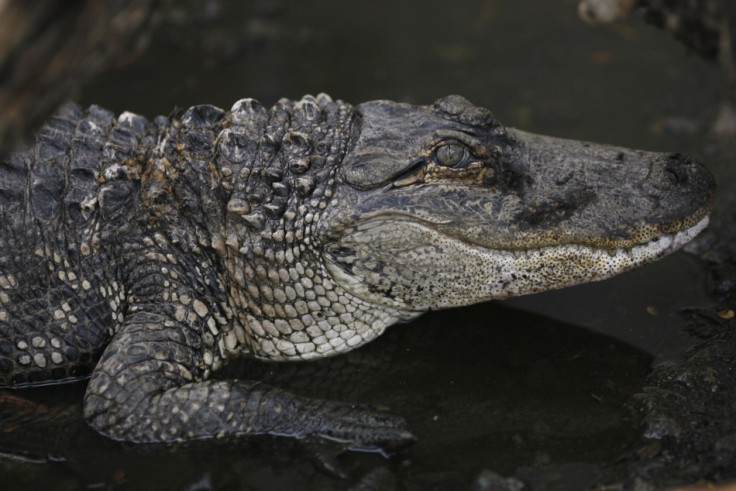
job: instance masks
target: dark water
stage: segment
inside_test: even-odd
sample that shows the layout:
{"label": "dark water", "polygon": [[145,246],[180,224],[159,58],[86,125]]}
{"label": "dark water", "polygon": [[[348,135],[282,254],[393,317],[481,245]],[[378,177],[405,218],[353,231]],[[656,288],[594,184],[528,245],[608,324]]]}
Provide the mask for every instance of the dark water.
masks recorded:
{"label": "dark water", "polygon": [[[482,469],[520,478],[535,489],[578,489],[607,480],[606,469],[632,447],[639,423],[627,402],[641,387],[653,361],[677,358],[693,342],[685,332],[683,308],[706,305],[703,265],[694,257],[680,252],[656,264],[605,282],[506,302],[429,314],[410,324],[396,327],[379,341],[351,355],[313,364],[263,365],[249,362],[230,368],[307,395],[382,405],[407,418],[420,442],[394,459],[356,453],[332,457],[332,449],[268,439],[227,445],[202,444],[174,451],[116,445],[88,431],[79,416],[84,384],[17,392],[1,403],[6,423],[0,430],[0,488],[5,489],[109,489],[345,489],[367,476],[383,476],[379,489],[397,483],[407,489],[467,489]],[[712,163],[720,177],[730,177],[729,155],[709,152],[705,135],[719,108],[721,75],[718,69],[694,57],[666,34],[635,22],[612,28],[590,28],[577,19],[575,2],[559,0],[479,0],[453,4],[436,0],[351,2],[282,0],[241,2],[193,2],[169,12],[148,53],[130,65],[108,73],[80,94],[80,101],[153,116],[198,103],[211,103],[226,108],[241,97],[256,97],[267,105],[280,98],[322,92],[355,103],[380,97],[422,104],[454,92],[491,109],[503,123],[535,132],[662,151],[683,151]],[[332,464],[349,477],[340,479],[325,469]]]}

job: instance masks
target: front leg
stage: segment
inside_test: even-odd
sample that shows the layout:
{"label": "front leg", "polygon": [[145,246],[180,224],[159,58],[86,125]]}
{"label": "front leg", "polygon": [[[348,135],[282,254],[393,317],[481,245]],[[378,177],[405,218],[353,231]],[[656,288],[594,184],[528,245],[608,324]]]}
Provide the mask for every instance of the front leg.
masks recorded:
{"label": "front leg", "polygon": [[[84,402],[84,416],[94,429],[114,439],[135,442],[168,442],[238,435],[269,434],[299,438],[318,437],[345,442],[351,449],[392,451],[414,440],[403,419],[359,406],[330,401],[310,399],[252,381],[230,380],[206,380],[213,362],[212,342],[202,304],[212,313],[216,306],[205,299],[192,297],[189,307],[183,309],[181,303],[158,304],[152,302],[133,305],[122,326],[106,349],[92,376]],[[194,307],[196,301],[199,306],[199,314]]]}

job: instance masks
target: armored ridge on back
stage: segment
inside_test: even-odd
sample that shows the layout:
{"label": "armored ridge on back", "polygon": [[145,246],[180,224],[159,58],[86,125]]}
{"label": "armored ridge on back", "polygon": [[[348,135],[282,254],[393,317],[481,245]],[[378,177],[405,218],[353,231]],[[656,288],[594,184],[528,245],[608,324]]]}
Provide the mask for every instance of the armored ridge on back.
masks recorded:
{"label": "armored ridge on back", "polygon": [[67,106],[40,130],[35,147],[10,157],[0,168],[0,384],[9,387],[55,383],[90,375],[83,412],[92,427],[111,438],[137,442],[164,442],[235,435],[265,434],[336,439],[355,449],[392,450],[413,440],[402,418],[356,405],[309,399],[249,380],[210,380],[211,373],[233,356],[252,356],[267,360],[303,360],[339,354],[373,340],[395,321],[410,319],[425,311],[524,294],[605,278],[676,250],[707,226],[714,190],[713,178],[703,167],[678,154],[659,154],[539,136],[503,127],[490,112],[454,95],[422,107],[377,100],[354,107],[323,95],[295,101],[281,100],[268,111],[253,99],[240,100],[227,112],[211,106],[193,106],[178,119],[159,117],[151,122],[138,115]]}

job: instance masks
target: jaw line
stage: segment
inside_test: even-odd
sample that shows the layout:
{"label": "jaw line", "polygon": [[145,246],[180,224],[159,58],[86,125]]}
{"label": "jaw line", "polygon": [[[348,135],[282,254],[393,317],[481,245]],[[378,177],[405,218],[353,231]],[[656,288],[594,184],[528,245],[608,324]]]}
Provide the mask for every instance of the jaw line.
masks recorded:
{"label": "jaw line", "polygon": [[[346,289],[363,300],[402,311],[418,313],[429,310],[453,307],[547,291],[608,278],[664,256],[678,249],[692,239],[708,225],[709,217],[705,217],[689,228],[675,232],[663,234],[645,243],[625,248],[597,248],[593,246],[576,244],[555,245],[526,250],[510,250],[487,248],[442,233],[428,223],[418,220],[406,220],[406,215],[386,214],[362,223],[367,231],[381,223],[398,225],[402,223],[430,235],[426,239],[434,243],[441,242],[454,250],[445,266],[466,272],[463,281],[443,284],[437,292],[442,292],[427,303],[425,301],[388,299],[370,290],[359,277],[354,277],[333,266],[331,262],[326,263],[334,279]],[[424,265],[420,264],[408,268],[423,271],[426,264],[441,268],[440,274],[449,271],[432,259]],[[403,252],[413,248],[397,249],[393,257],[399,261]],[[427,281],[438,279],[433,275],[427,275]],[[476,271],[468,276],[467,271]]]}
{"label": "jaw line", "polygon": [[698,222],[689,228],[669,233],[664,233],[646,242],[627,247],[609,248],[572,243],[546,246],[524,250],[486,248],[479,244],[467,242],[472,246],[490,253],[507,254],[520,257],[540,251],[550,251],[566,249],[575,250],[582,252],[604,251],[612,257],[624,255],[634,258],[644,254],[653,254],[657,257],[676,251],[694,238],[708,226],[711,217],[707,215]]}
{"label": "jaw line", "polygon": [[433,221],[415,214],[393,211],[389,213],[383,212],[366,213],[360,221],[364,224],[375,222],[409,222],[433,229],[438,233],[449,238],[462,242],[471,247],[490,252],[518,254],[525,254],[533,251],[544,250],[550,250],[568,247],[592,251],[607,251],[612,255],[645,248],[654,247],[668,241],[673,241],[672,247],[665,246],[666,254],[675,251],[694,238],[707,227],[710,221],[710,213],[706,212],[695,224],[687,228],[662,233],[647,241],[628,246],[614,247],[602,247],[572,242],[546,245],[527,249],[496,247],[489,246],[480,242],[460,237],[437,230],[437,226],[452,223],[450,219]]}
{"label": "jaw line", "polygon": [[550,258],[579,258],[584,257],[589,265],[586,274],[553,284],[526,285],[522,282],[509,282],[506,288],[494,295],[492,299],[501,299],[530,294],[553,289],[557,289],[584,283],[606,279],[662,257],[678,250],[706,228],[711,217],[707,215],[694,225],[686,229],[670,233],[665,233],[647,242],[629,247],[609,249],[577,244],[556,245],[527,250],[509,250],[487,249],[477,246],[482,253],[494,256],[497,260],[510,266],[509,271],[523,269],[523,265],[538,263],[542,264]]}

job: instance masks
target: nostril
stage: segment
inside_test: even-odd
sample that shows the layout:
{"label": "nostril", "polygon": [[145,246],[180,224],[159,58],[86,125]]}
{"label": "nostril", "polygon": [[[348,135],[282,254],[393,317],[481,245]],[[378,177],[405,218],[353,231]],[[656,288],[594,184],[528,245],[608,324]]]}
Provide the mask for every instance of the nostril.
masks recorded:
{"label": "nostril", "polygon": [[681,154],[670,154],[664,164],[663,170],[666,176],[672,184],[681,185],[686,184],[689,179],[689,174],[688,169],[690,166],[690,160],[685,156]]}

